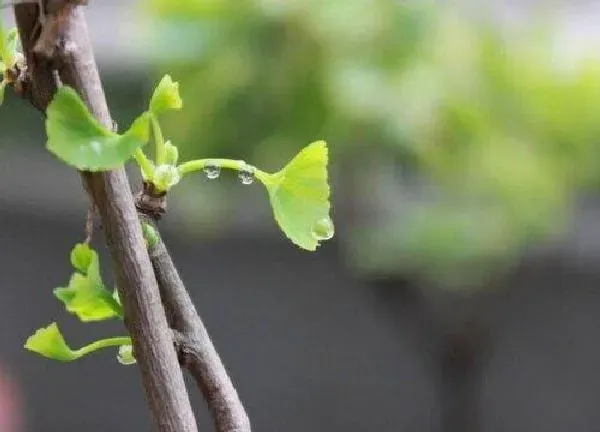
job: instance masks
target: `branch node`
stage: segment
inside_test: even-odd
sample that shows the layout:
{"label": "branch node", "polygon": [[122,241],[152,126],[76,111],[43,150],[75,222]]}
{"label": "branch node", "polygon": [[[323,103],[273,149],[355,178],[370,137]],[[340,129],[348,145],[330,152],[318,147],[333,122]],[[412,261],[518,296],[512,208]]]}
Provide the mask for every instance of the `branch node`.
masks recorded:
{"label": "branch node", "polygon": [[156,221],[160,220],[167,210],[167,193],[163,191],[157,191],[154,185],[149,182],[144,182],[142,191],[136,196],[135,205],[138,211]]}

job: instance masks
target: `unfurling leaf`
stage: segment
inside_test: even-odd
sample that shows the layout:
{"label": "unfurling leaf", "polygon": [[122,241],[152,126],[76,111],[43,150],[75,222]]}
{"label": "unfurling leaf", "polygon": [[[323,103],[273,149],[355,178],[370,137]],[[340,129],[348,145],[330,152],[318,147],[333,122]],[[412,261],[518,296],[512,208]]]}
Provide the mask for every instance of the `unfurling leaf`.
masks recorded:
{"label": "unfurling leaf", "polygon": [[173,186],[177,184],[181,180],[181,176],[179,171],[176,166],[172,165],[164,164],[156,167],[153,176],[151,180],[157,191],[167,191]]}
{"label": "unfurling leaf", "polygon": [[97,259],[97,254],[86,244],[83,243],[75,245],[70,254],[70,261],[73,267],[77,270],[82,273],[87,274],[89,267],[94,259],[98,260]]}
{"label": "unfurling leaf", "polygon": [[17,28],[13,28],[7,32],[3,28],[0,23],[0,58],[7,69],[8,68],[12,68],[14,65],[17,59],[16,51],[18,39],[18,32]]}
{"label": "unfurling leaf", "polygon": [[178,110],[182,108],[182,100],[179,93],[179,84],[173,81],[170,75],[165,75],[154,90],[150,103],[149,109],[155,115],[168,110]]}
{"label": "unfurling leaf", "polygon": [[330,209],[328,175],[327,169],[328,157],[327,147],[325,141],[318,141],[311,144],[298,153],[282,170],[274,174],[268,174],[261,171],[256,171],[256,177],[266,186],[277,223],[286,235],[293,243],[306,250],[315,251],[320,242],[332,238],[334,233],[334,226],[329,215]]}
{"label": "unfurling leaf", "polygon": [[171,143],[171,141],[166,141],[165,144],[165,164],[176,166],[178,161],[179,155],[178,148]]}
{"label": "unfurling leaf", "polygon": [[79,349],[73,351],[66,343],[56,323],[51,323],[49,326],[39,329],[31,336],[27,340],[24,348],[50,359],[66,362],[74,361],[86,355],[103,348],[110,347],[131,345],[131,338],[126,336],[109,338],[98,340]]}
{"label": "unfurling leaf", "polygon": [[71,87],[61,86],[47,109],[46,130],[48,139],[47,147],[51,152],[64,161],[80,170],[97,171],[114,169],[124,164],[133,154],[137,149],[146,144],[149,138],[150,115],[146,112],[139,116],[124,134],[117,134],[104,127],[95,119],[77,93]]}
{"label": "unfurling leaf", "polygon": [[78,358],[82,356],[71,349],[66,343],[56,323],[53,323],[46,327],[39,329],[31,336],[27,340],[25,344],[25,348],[48,358],[65,362],[76,360]]}
{"label": "unfurling leaf", "polygon": [[98,254],[86,244],[77,244],[73,249],[70,256],[73,267],[78,271],[72,275],[67,287],[59,287],[54,290],[55,297],[62,301],[69,312],[75,314],[82,322],[99,321],[114,318],[123,317],[122,305],[116,300],[112,293],[105,288],[100,275]]}

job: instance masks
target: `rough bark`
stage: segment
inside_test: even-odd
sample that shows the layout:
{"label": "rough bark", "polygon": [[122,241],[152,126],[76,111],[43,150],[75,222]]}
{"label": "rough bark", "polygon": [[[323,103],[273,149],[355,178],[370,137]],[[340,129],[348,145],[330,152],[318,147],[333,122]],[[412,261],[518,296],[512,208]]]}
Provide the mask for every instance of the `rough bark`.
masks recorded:
{"label": "rough bark", "polygon": [[[85,188],[97,206],[115,271],[121,297],[125,306],[126,323],[133,340],[136,357],[155,425],[162,432],[196,432],[197,428],[176,354],[173,348],[173,340],[162,305],[157,284],[149,258],[127,178],[123,169],[102,173],[81,172]],[[40,19],[38,6],[29,4],[21,4],[14,7],[18,27],[28,66],[29,84],[25,90],[32,103],[40,109],[45,109],[55,92],[58,80],[74,88],[81,96],[97,119],[107,127],[112,127],[112,121],[106,102],[92,51],[82,7],[78,6],[70,9],[66,18],[61,14],[61,28],[58,49],[54,50],[52,59],[48,59],[33,50],[42,32],[40,21],[46,26],[60,24],[51,22],[57,14],[46,16]]]}
{"label": "rough bark", "polygon": [[175,265],[163,241],[159,240],[157,244],[151,247],[150,256],[155,273],[170,326],[173,330],[175,345],[181,365],[190,371],[205,399],[211,412],[215,426],[216,432],[250,432],[251,428],[249,419],[234,387],[186,288],[179,275]]}

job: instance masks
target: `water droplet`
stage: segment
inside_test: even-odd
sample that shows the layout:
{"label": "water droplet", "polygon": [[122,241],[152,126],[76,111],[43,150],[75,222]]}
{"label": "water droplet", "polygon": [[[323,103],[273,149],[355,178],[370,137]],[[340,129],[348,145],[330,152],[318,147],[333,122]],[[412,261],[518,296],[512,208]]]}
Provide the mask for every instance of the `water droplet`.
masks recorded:
{"label": "water droplet", "polygon": [[334,235],[334,225],[332,221],[329,217],[325,217],[315,222],[312,228],[312,234],[315,239],[321,241],[327,240],[331,239]]}
{"label": "water droplet", "polygon": [[99,142],[94,140],[90,142],[91,149],[97,154],[99,155],[101,152],[102,144]]}
{"label": "water droplet", "polygon": [[208,163],[204,168],[204,172],[208,179],[216,179],[220,176],[221,168],[218,164]]}
{"label": "water droplet", "polygon": [[241,183],[245,185],[249,185],[253,183],[255,178],[255,171],[254,167],[251,166],[246,164],[240,170],[238,174],[238,178],[240,179]]}

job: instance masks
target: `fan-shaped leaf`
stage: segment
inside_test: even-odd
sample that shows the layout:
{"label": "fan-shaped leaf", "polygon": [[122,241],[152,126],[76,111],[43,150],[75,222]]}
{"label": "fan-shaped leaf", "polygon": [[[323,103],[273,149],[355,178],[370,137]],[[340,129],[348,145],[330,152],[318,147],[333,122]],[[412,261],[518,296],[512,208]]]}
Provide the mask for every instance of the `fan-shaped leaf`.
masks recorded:
{"label": "fan-shaped leaf", "polygon": [[328,157],[327,144],[323,141],[317,141],[304,148],[280,171],[274,174],[268,174],[258,170],[256,175],[267,188],[276,221],[289,239],[295,244],[304,249],[314,251],[321,241],[330,239],[334,232],[334,227],[329,215],[330,209],[328,175],[327,169]]}
{"label": "fan-shaped leaf", "polygon": [[46,130],[48,138],[47,147],[50,151],[68,164],[81,170],[96,171],[113,169],[122,165],[132,156],[134,152],[148,141],[149,133],[150,115],[146,112],[139,116],[124,134],[113,133],[100,124],[92,115],[77,93],[71,87],[61,86],[47,110]]}
{"label": "fan-shaped leaf", "polygon": [[66,343],[56,323],[53,323],[46,327],[39,329],[31,336],[27,340],[25,344],[25,348],[48,358],[65,362],[76,360],[78,358],[82,356],[71,349]]}

